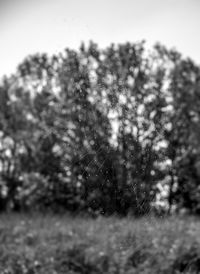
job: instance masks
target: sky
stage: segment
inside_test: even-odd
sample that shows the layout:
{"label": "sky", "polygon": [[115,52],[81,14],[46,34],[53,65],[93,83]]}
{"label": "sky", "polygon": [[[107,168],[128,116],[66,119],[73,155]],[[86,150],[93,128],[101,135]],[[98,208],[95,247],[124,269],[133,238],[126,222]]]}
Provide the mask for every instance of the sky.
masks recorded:
{"label": "sky", "polygon": [[175,48],[185,56],[190,57],[198,64],[200,64],[200,38],[199,34],[200,20],[200,0],[92,0],[0,0],[0,77],[14,73],[18,64],[22,62],[27,55],[39,52],[45,52],[51,54],[57,53],[63,51],[66,47],[75,49],[80,46],[81,40],[87,43],[90,39],[99,44],[100,47],[107,47],[110,43],[137,42],[145,39],[149,47],[158,41],[169,48]]}

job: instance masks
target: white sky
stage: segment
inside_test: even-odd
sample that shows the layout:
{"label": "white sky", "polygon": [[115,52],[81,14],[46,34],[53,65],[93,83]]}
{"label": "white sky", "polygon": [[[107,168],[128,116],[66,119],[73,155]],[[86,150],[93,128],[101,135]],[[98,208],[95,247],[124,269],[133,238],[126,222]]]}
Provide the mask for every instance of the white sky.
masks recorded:
{"label": "white sky", "polygon": [[169,47],[174,47],[186,56],[189,56],[200,65],[200,39],[199,35],[200,19],[200,0],[0,0],[0,76],[14,72],[17,65],[29,54],[40,52],[54,53],[62,51],[65,47],[75,48],[79,47],[81,41],[86,41],[92,40],[97,43],[102,47],[107,46],[112,42],[117,43],[129,41],[136,42],[144,39],[150,44],[154,43],[158,41]]}

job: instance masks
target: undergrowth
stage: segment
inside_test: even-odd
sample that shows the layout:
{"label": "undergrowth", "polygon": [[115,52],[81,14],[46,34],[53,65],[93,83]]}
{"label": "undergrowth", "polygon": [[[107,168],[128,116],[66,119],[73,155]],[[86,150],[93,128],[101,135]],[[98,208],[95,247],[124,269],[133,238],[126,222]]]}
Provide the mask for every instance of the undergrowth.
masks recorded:
{"label": "undergrowth", "polygon": [[26,215],[4,214],[0,216],[0,274],[54,274],[59,273],[76,274],[80,273],[91,274],[111,273],[116,274],[132,274],[137,273],[148,274],[152,273],[157,274],[200,273],[200,220],[194,217],[180,217],[174,216],[162,219],[149,216],[141,219],[127,218],[120,219],[115,217],[92,219],[88,218],[52,215]]}

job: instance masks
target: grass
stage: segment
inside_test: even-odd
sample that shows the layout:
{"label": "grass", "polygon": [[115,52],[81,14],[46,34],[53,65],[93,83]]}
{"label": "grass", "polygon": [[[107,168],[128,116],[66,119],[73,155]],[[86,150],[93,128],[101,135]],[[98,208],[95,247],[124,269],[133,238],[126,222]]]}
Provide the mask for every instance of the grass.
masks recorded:
{"label": "grass", "polygon": [[89,218],[52,215],[1,214],[0,217],[0,274],[27,274],[46,273],[51,274],[62,273],[73,274],[77,273],[94,274],[99,273],[127,274],[142,273],[148,274],[164,273],[168,274],[189,273],[200,273],[200,219],[193,217],[180,217],[174,216],[163,219],[159,219],[149,216],[141,219],[127,218],[120,219],[115,217],[106,218],[100,217],[94,220]]}

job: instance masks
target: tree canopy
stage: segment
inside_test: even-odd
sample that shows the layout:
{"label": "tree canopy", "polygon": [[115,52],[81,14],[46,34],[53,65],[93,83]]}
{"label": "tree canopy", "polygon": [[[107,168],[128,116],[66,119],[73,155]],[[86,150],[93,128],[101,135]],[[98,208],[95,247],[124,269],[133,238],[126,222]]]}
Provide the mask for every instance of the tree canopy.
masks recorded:
{"label": "tree canopy", "polygon": [[150,51],[146,49],[144,42],[120,44],[101,49],[91,41],[88,45],[82,44],[78,50],[67,49],[62,53],[52,56],[45,54],[37,54],[29,56],[19,65],[15,74],[2,79],[0,86],[0,209],[26,210],[32,208],[89,212],[96,214],[119,214],[124,215],[131,213],[138,216],[147,213],[151,210],[161,210],[170,211],[174,208],[186,208],[195,213],[200,213],[200,122],[200,67],[188,58],[183,58],[176,50],[169,50],[157,43]]}

